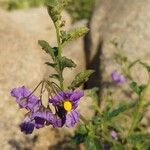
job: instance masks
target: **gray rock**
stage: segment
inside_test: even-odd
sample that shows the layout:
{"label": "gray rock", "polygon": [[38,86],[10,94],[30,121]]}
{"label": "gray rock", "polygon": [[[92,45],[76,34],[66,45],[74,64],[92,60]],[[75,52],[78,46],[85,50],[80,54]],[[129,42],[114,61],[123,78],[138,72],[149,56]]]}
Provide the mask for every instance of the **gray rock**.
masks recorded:
{"label": "gray rock", "polygon": [[[101,93],[103,96],[108,92],[107,88],[112,90],[115,94],[116,92],[115,97],[120,99],[131,98],[130,94],[127,90],[127,84],[122,87],[112,87],[112,83],[110,77],[111,72],[115,69],[120,71],[120,67],[116,62],[114,58],[114,54],[120,50],[124,54],[128,57],[130,61],[135,61],[133,60],[139,59],[145,62],[150,64],[150,10],[150,0],[141,0],[143,1],[135,0],[101,0],[97,2],[93,15],[89,24],[91,31],[88,37],[86,38],[87,40],[86,44],[90,47],[87,51],[88,55],[87,54],[88,59],[87,64],[88,68],[93,68],[97,70],[97,78],[93,78],[93,80],[89,83],[95,83],[93,84],[99,86],[103,89]],[[139,66],[136,66],[132,73],[135,79],[139,83],[146,83],[148,79],[148,75],[146,71]],[[112,41],[114,41],[118,44],[117,48],[112,44]],[[129,94],[127,97],[127,93]]]}
{"label": "gray rock", "polygon": [[150,62],[150,49],[149,51],[150,45],[149,41],[150,39],[150,27],[149,23],[150,19],[150,14],[149,10],[150,6],[150,1],[148,0],[139,1],[137,0],[133,0],[132,2],[129,0],[109,0],[107,1],[101,0],[99,4],[96,8],[93,14],[93,16],[90,23],[91,31],[92,45],[91,49],[92,53],[91,58],[92,59],[96,53],[99,43],[103,42],[102,43],[102,49],[101,47],[102,54],[102,58],[105,69],[106,72],[110,73],[109,70],[112,71],[116,66],[113,64],[115,63],[113,57],[112,57],[117,50],[114,46],[113,46],[111,41],[115,40],[118,44],[120,46],[122,45],[121,49],[129,58],[129,60],[135,60],[139,58],[140,59],[145,61],[143,62]]}

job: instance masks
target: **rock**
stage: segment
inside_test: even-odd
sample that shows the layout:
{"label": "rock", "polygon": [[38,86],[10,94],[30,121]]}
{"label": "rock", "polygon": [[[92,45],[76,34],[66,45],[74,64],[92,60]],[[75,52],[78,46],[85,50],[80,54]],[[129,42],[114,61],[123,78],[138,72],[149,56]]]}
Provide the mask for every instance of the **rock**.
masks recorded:
{"label": "rock", "polygon": [[[48,77],[49,72],[50,73],[54,71],[43,64],[50,59],[40,48],[36,42],[40,39],[48,40],[52,46],[56,46],[55,30],[54,30],[52,22],[47,14],[46,9],[42,8],[37,8],[35,9],[23,10],[8,12],[0,10],[0,18],[1,22],[0,29],[0,73],[0,109],[1,118],[0,127],[0,138],[1,140],[0,145],[1,149],[7,150],[14,149],[24,150],[25,149],[43,149],[47,150],[61,140],[65,137],[69,136],[65,134],[72,134],[73,130],[64,129],[56,130],[49,127],[40,130],[36,130],[32,135],[26,136],[20,132],[19,125],[24,116],[25,112],[20,110],[15,102],[14,98],[10,97],[10,91],[12,88],[24,85],[30,88],[30,89],[34,89],[36,86],[43,78]],[[72,81],[75,74],[85,67],[84,63],[83,40],[81,37],[79,40],[69,43],[71,44],[66,45],[63,54],[72,59],[77,63],[78,67],[72,71],[73,70],[65,69],[65,78],[68,84]],[[72,28],[71,24],[71,20],[68,14],[64,12],[64,17],[66,21],[66,28],[68,29]],[[86,109],[89,104],[85,100],[92,101],[88,98],[84,98],[84,104],[83,102],[84,110],[81,105],[81,112],[86,113]],[[81,23],[82,27],[85,23]]]}
{"label": "rock", "polygon": [[[25,33],[33,36],[34,35],[37,40],[42,39],[48,40],[49,41],[53,44],[55,44],[55,42],[54,42],[56,38],[54,27],[53,23],[48,14],[46,8],[38,8],[34,9],[20,10],[15,10],[10,12],[9,15],[14,22],[19,26],[20,26]],[[66,26],[67,30],[69,28],[71,23],[71,19],[67,12],[63,12],[62,15],[64,20],[65,18],[66,22]]]}
{"label": "rock", "polygon": [[[113,58],[114,54],[118,50],[112,44],[113,39],[120,47],[122,44],[121,50],[128,56],[129,60],[133,60],[140,59],[147,63],[150,62],[149,55],[150,57],[150,50],[149,52],[150,45],[149,41],[150,37],[150,28],[149,23],[150,15],[149,11],[150,5],[150,1],[143,1],[133,0],[132,2],[129,0],[126,1],[122,0],[117,0],[113,1],[109,0],[107,1],[101,0],[100,4],[95,6],[97,6],[93,14],[93,16],[90,23],[91,31],[92,46],[91,47],[92,50],[91,61],[94,56],[99,45],[99,43],[102,43],[102,49],[101,47],[102,54],[102,58],[103,62],[102,64],[105,72],[107,72],[107,78],[108,78],[112,70],[117,68],[116,67],[115,62]],[[143,76],[143,80],[144,78],[146,76]],[[105,74],[104,71],[103,74]]]}
{"label": "rock", "polygon": [[[86,52],[91,54],[88,54],[90,62],[88,62],[88,68],[93,68],[97,70],[97,78],[93,78],[93,80],[89,84],[93,83],[98,86],[102,88],[101,94],[104,95],[111,89],[117,99],[131,98],[130,93],[127,89],[127,84],[121,87],[115,86],[111,83],[110,75],[113,70],[121,71],[119,66],[114,58],[114,53],[121,51],[121,53],[126,55],[130,61],[135,61],[133,60],[139,59],[144,62],[150,64],[150,22],[150,1],[145,0],[141,1],[137,0],[101,0],[97,2],[93,15],[89,24],[91,31],[88,37],[86,38],[87,40],[86,44],[91,48]],[[133,70],[132,73],[138,83],[146,83],[148,79],[148,75],[145,69],[141,69],[141,66],[137,65]],[[116,48],[112,42],[113,41],[118,44]],[[97,80],[99,77],[99,81]],[[140,72],[140,77],[139,75]]]}

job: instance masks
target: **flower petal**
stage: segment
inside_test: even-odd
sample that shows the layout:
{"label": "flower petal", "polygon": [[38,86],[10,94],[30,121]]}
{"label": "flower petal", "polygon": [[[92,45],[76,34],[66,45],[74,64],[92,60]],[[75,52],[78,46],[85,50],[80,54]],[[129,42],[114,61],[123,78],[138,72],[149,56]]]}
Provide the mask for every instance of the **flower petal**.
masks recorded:
{"label": "flower petal", "polygon": [[45,126],[45,125],[49,125],[52,124],[52,126],[55,121],[55,115],[53,114],[52,113],[50,110],[43,107],[44,108],[40,108],[42,109],[37,111],[38,112],[33,113],[32,117],[34,118],[35,122],[35,127],[37,128],[41,128]]}
{"label": "flower petal", "polygon": [[27,110],[36,111],[38,110],[41,105],[41,100],[40,102],[39,98],[34,95],[29,95],[32,93],[27,88],[23,86],[24,87],[14,88],[11,92],[11,96],[15,97],[16,98],[16,102],[18,103],[21,108],[26,108]]}
{"label": "flower petal", "polygon": [[56,127],[54,128],[58,127],[62,127],[63,126],[62,119],[61,119],[56,116],[55,117],[53,124],[53,127]]}
{"label": "flower petal", "polygon": [[79,112],[75,110],[72,111],[66,115],[66,122],[65,123],[68,128],[69,126],[69,128],[74,126],[79,120]]}
{"label": "flower petal", "polygon": [[70,100],[74,102],[80,101],[79,100],[80,98],[84,96],[84,92],[80,90],[76,90],[76,92],[75,90],[71,96],[70,95]]}
{"label": "flower petal", "polygon": [[21,87],[12,89],[11,92],[11,96],[21,99],[21,98],[26,97],[31,93],[25,86],[24,86]]}
{"label": "flower petal", "polygon": [[55,96],[50,99],[49,98],[49,103],[51,103],[55,105],[59,104],[62,100],[64,100],[65,95],[64,92],[59,92],[59,93],[55,95]]}
{"label": "flower petal", "polygon": [[22,123],[20,125],[21,132],[22,132],[26,134],[31,134],[33,132],[35,124],[33,123],[35,122],[30,119],[32,118],[26,117]]}

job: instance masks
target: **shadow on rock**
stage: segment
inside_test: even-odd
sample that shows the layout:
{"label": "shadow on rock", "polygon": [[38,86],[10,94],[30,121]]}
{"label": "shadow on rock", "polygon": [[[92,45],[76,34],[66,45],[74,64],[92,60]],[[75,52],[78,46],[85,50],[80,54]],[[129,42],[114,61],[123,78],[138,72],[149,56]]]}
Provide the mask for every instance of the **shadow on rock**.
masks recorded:
{"label": "shadow on rock", "polygon": [[80,150],[79,147],[76,146],[71,143],[71,137],[69,136],[65,136],[67,137],[63,137],[65,138],[54,145],[50,146],[49,149],[50,150]]}
{"label": "shadow on rock", "polygon": [[32,150],[32,149],[37,141],[38,140],[38,136],[36,134],[35,136],[31,138],[27,137],[26,136],[25,140],[21,141],[23,140],[10,139],[8,142],[10,146],[11,144],[12,149],[17,150]]}

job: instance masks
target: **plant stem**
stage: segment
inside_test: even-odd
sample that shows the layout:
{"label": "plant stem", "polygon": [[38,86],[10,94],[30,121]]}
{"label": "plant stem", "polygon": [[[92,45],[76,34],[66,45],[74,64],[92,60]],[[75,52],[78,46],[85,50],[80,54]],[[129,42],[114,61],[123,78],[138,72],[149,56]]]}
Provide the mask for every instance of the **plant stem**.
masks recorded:
{"label": "plant stem", "polygon": [[130,136],[133,132],[135,128],[136,128],[141,114],[142,114],[145,103],[146,95],[147,91],[149,91],[150,89],[150,77],[147,85],[143,91],[140,95],[136,109],[133,115],[133,121],[128,133],[128,136]]}
{"label": "plant stem", "polygon": [[87,125],[89,122],[84,116],[80,114],[80,118],[83,122],[84,123]]}
{"label": "plant stem", "polygon": [[54,25],[55,25],[56,33],[58,46],[58,59],[60,59],[62,54],[61,40],[60,35],[59,25],[57,21]]}
{"label": "plant stem", "polygon": [[62,51],[61,40],[60,35],[59,22],[55,22],[54,24],[56,31],[57,40],[58,46],[58,57],[59,71],[58,70],[59,77],[60,87],[63,91],[64,89],[64,81],[62,71],[60,62],[62,55]]}

